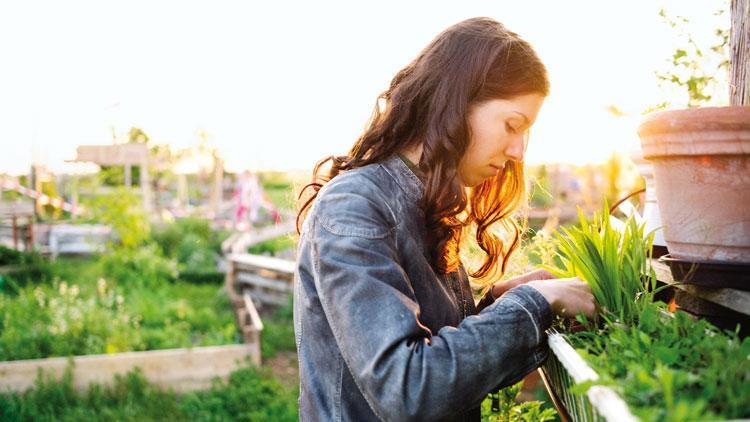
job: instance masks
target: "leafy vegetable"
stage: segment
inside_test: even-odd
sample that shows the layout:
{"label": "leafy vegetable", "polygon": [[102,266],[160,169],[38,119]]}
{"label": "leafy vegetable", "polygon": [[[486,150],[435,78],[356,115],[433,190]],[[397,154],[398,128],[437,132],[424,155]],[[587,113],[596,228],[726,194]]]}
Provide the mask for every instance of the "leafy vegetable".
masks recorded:
{"label": "leafy vegetable", "polygon": [[561,228],[557,234],[559,257],[562,264],[561,268],[547,267],[552,273],[559,277],[578,277],[588,283],[596,300],[606,315],[612,315],[622,323],[628,323],[636,319],[645,304],[651,301],[653,292],[649,294],[648,281],[655,283],[655,275],[649,264],[652,246],[653,234],[644,235],[644,225],[639,225],[633,217],[628,218],[624,225],[624,231],[620,232],[612,226],[607,213],[596,214],[590,222],[579,209],[579,225],[571,228]]}
{"label": "leafy vegetable", "polygon": [[567,334],[567,338],[601,377],[601,383],[608,384],[620,392],[634,413],[644,420],[665,421],[700,420],[750,417],[750,350],[750,338],[740,339],[736,332],[723,332],[704,320],[695,320],[683,312],[676,312],[672,318],[664,313],[664,304],[650,304],[645,306],[637,322],[631,326],[609,323],[599,330]]}

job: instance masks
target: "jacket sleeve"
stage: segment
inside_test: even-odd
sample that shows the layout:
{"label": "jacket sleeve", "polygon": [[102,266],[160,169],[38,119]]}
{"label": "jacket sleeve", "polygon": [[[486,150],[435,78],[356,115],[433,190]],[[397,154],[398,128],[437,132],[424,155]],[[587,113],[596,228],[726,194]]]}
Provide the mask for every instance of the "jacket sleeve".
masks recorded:
{"label": "jacket sleeve", "polygon": [[493,303],[496,299],[492,296],[491,289],[479,300],[476,305],[476,312],[479,313],[484,309]]}
{"label": "jacket sleeve", "polygon": [[375,413],[384,420],[442,419],[466,410],[486,396],[493,388],[515,382],[543,362],[547,355],[545,329],[550,326],[552,317],[549,305],[540,293],[527,285],[514,288],[476,315],[466,317],[458,327],[445,327],[433,334],[420,323],[420,310],[407,275],[399,263],[392,216],[377,200],[366,195],[331,193],[316,204],[321,208],[311,223],[310,241],[313,249],[315,286],[325,314],[343,358],[357,385]]}

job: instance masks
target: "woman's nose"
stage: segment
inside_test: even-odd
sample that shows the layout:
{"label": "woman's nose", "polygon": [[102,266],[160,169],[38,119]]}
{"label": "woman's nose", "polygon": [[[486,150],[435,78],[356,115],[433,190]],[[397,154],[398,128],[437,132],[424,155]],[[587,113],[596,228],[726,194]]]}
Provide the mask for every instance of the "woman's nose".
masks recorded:
{"label": "woman's nose", "polygon": [[509,159],[515,161],[523,161],[525,147],[525,143],[523,135],[515,136],[508,146],[504,152],[504,155]]}

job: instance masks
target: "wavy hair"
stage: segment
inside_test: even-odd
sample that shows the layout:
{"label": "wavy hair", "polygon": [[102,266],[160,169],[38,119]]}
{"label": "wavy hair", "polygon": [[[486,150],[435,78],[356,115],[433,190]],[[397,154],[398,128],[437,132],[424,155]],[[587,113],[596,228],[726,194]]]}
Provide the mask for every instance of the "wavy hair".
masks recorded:
{"label": "wavy hair", "polygon": [[[469,274],[481,285],[505,272],[509,255],[519,246],[521,236],[518,224],[511,215],[526,199],[523,163],[512,161],[506,163],[503,171],[475,187],[465,188],[458,176],[458,165],[468,147],[471,137],[468,115],[471,106],[492,99],[510,99],[520,95],[537,93],[547,97],[549,86],[546,69],[530,45],[500,23],[490,18],[473,18],[455,24],[441,33],[409,64],[395,75],[388,89],[378,96],[373,113],[365,129],[347,155],[326,157],[314,166],[312,182],[302,188],[298,199],[302,202],[304,192],[309,188],[313,191],[304,201],[297,216],[297,231],[321,187],[342,172],[382,161],[421,142],[423,151],[418,166],[426,176],[424,193],[420,205],[424,212],[431,262],[437,273],[453,273],[461,263],[460,252],[464,241],[473,237],[485,255],[482,264]],[[323,167],[329,160],[331,165],[326,174],[320,174]]]}

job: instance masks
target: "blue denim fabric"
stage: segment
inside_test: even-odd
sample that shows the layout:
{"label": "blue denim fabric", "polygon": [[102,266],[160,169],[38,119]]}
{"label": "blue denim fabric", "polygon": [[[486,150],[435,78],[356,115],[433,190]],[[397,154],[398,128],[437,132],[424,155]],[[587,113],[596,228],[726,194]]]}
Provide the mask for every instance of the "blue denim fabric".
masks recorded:
{"label": "blue denim fabric", "polygon": [[494,302],[488,296],[475,306],[465,269],[449,275],[435,274],[428,261],[423,214],[417,205],[423,191],[422,183],[397,156],[384,161],[340,174],[322,188],[303,225],[299,245],[294,287],[294,324],[300,368],[300,419],[325,421],[477,420],[481,402],[489,392],[518,381],[541,364],[547,357],[545,330],[551,325],[552,316],[549,305],[540,293],[528,286],[515,287]]}

